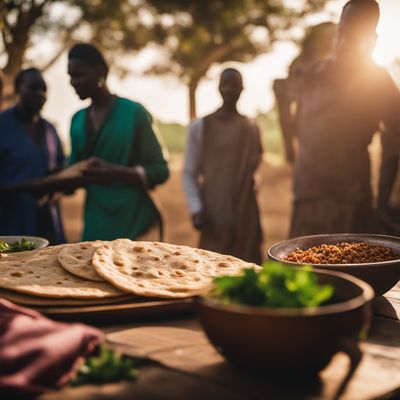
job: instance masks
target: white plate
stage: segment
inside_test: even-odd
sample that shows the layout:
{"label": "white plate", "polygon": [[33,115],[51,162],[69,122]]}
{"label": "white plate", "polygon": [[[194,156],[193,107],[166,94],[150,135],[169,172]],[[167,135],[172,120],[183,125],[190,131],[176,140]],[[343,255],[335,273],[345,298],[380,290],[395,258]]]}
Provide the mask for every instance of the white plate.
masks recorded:
{"label": "white plate", "polygon": [[35,244],[36,249],[41,248],[47,247],[49,245],[49,241],[46,239],[41,237],[31,236],[0,236],[0,240],[1,240],[7,243],[11,243],[16,242],[16,241],[21,242],[22,239],[25,239]]}

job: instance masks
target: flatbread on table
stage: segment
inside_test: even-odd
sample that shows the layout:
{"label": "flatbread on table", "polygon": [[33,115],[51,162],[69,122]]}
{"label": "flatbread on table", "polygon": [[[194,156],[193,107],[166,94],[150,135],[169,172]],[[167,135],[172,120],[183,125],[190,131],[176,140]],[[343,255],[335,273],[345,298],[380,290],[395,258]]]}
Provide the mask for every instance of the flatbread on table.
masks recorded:
{"label": "flatbread on table", "polygon": [[212,278],[216,276],[237,274],[244,268],[254,267],[255,265],[230,256],[222,255],[212,252],[185,246],[179,246],[165,243],[132,241],[127,239],[118,239],[99,248],[93,255],[92,263],[98,274],[114,286],[140,296],[167,298],[180,298],[189,297],[202,292],[210,285]]}
{"label": "flatbread on table", "polygon": [[5,289],[0,289],[0,297],[20,305],[27,306],[45,307],[72,306],[78,307],[83,306],[94,306],[107,305],[139,299],[138,297],[129,294],[125,294],[115,297],[96,299],[76,299],[72,298],[70,299],[41,297],[12,291]]}
{"label": "flatbread on table", "polygon": [[69,272],[79,277],[93,281],[104,282],[104,279],[98,275],[92,264],[92,257],[95,251],[100,247],[108,243],[107,241],[99,241],[87,242],[83,242],[67,245],[69,246],[63,248],[58,255],[58,260],[63,268],[64,268]]}
{"label": "flatbread on table", "polygon": [[8,289],[19,292],[43,297],[62,298],[77,298],[82,299],[116,297],[122,295],[121,291],[115,288],[107,282],[96,282],[84,280],[71,274],[61,267],[58,261],[58,255],[61,250],[70,245],[64,245],[54,246],[28,252],[16,253],[12,253],[4,255],[0,258],[0,288]]}

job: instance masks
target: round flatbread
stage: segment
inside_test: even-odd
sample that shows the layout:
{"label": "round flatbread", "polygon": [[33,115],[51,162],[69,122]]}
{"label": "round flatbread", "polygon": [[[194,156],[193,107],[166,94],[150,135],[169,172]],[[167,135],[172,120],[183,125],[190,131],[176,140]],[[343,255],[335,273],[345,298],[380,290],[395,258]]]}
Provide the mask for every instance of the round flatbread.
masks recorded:
{"label": "round flatbread", "polygon": [[138,299],[134,295],[124,294],[120,296],[108,298],[96,299],[73,299],[51,298],[40,297],[11,291],[12,290],[0,289],[0,298],[3,298],[20,305],[29,306],[45,307],[72,306],[78,307],[79,306],[96,306],[113,304]]}
{"label": "round flatbread", "polygon": [[122,292],[106,282],[96,282],[84,280],[71,274],[61,267],[58,261],[58,255],[61,250],[69,245],[62,245],[49,247],[28,252],[16,253],[10,253],[0,258],[0,287],[6,289],[28,294],[45,297],[64,298],[103,298],[120,296]]}
{"label": "round flatbread", "polygon": [[180,298],[192,296],[202,292],[210,285],[212,278],[216,276],[237,274],[244,268],[256,266],[231,256],[222,255],[212,252],[188,247],[156,242],[142,242],[125,239],[119,239],[99,248],[93,255],[92,263],[98,274],[113,285],[123,290],[141,296],[168,298]]}
{"label": "round flatbread", "polygon": [[93,281],[104,282],[104,279],[99,276],[92,264],[92,257],[95,251],[100,247],[108,243],[107,241],[95,241],[91,242],[82,242],[69,245],[61,250],[58,256],[58,260],[63,268],[64,268],[69,272],[79,277]]}

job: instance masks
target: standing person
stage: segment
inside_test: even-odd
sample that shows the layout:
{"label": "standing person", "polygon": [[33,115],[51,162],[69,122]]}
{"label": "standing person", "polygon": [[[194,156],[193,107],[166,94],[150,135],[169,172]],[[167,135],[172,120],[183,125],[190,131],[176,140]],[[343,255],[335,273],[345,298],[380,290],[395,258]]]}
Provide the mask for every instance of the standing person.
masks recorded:
{"label": "standing person", "polygon": [[4,80],[2,71],[0,69],[0,112],[2,109],[2,103],[3,91],[3,87],[4,85],[3,80]]}
{"label": "standing person", "polygon": [[242,76],[236,69],[228,68],[223,71],[220,78],[219,88],[223,101],[223,106],[213,113],[192,123],[189,127],[184,169],[184,185],[194,227],[200,231],[199,247],[225,254],[229,254],[250,262],[261,263],[260,247],[262,240],[262,233],[254,179],[255,172],[262,158],[262,149],[258,125],[238,112],[237,103],[243,89]]}
{"label": "standing person", "polygon": [[294,166],[294,200],[291,230],[291,237],[313,234],[351,232],[367,232],[371,230],[372,210],[371,176],[368,147],[375,132],[380,130],[383,149],[379,188],[378,208],[384,211],[388,206],[389,199],[397,169],[400,139],[400,95],[394,83],[387,72],[373,63],[371,56],[376,40],[376,28],[379,18],[379,7],[375,0],[351,0],[344,6],[337,32],[333,54],[329,59],[315,64],[305,74],[299,96],[298,111],[296,118],[296,133],[299,143]]}
{"label": "standing person", "polygon": [[[15,91],[18,98],[16,106],[11,107],[0,114],[0,186],[4,188],[11,187],[30,180],[43,177],[55,170],[64,167],[65,161],[60,141],[54,126],[39,115],[46,100],[46,84],[40,71],[34,67],[19,72],[15,79]],[[28,235],[45,237],[53,244],[65,242],[58,204],[47,205],[39,205],[36,199],[28,192],[5,194],[0,195],[0,235]]]}
{"label": "standing person", "polygon": [[167,180],[169,173],[167,163],[163,156],[161,147],[152,128],[151,117],[141,104],[112,94],[107,87],[106,80],[108,72],[108,66],[103,56],[97,48],[89,44],[82,43],[74,46],[68,53],[68,73],[73,87],[81,100],[91,99],[90,106],[79,111],[73,116],[71,124],[71,147],[70,164],[94,157],[85,174],[92,184],[88,186],[84,214],[84,227],[82,240],[93,240],[97,239],[110,240],[122,237],[136,239],[140,236],[146,234],[159,219],[159,213],[147,192]]}

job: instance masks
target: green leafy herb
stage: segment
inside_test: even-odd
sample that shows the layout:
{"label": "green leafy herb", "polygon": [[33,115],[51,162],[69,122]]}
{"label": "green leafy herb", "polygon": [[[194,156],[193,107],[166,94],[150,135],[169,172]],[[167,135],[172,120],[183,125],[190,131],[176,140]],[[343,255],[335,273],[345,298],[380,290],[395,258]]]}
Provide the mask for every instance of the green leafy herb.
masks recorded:
{"label": "green leafy herb", "polygon": [[71,383],[72,386],[76,386],[84,384],[100,384],[117,382],[123,380],[135,380],[137,377],[137,372],[134,367],[136,363],[135,359],[125,357],[111,349],[101,345],[98,355],[87,358],[84,364],[80,368],[75,379]]}
{"label": "green leafy herb", "polygon": [[36,247],[34,243],[29,241],[24,238],[19,242],[18,241],[11,243],[7,243],[4,241],[0,240],[0,253],[11,252],[18,252],[25,251],[34,250]]}
{"label": "green leafy herb", "polygon": [[317,275],[313,272],[311,267],[305,267],[302,269],[296,269],[280,263],[272,262],[267,262],[263,264],[262,270],[258,272],[253,269],[245,269],[241,275],[237,276],[227,276],[215,278],[214,281],[216,288],[212,295],[221,301],[228,304],[241,304],[245,305],[289,308],[310,307],[317,306],[329,300],[332,296],[334,291],[332,285],[319,285],[317,281]]}

